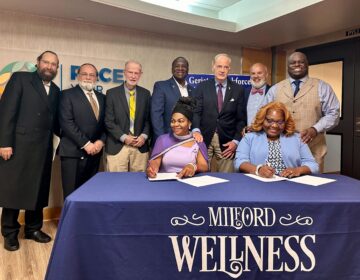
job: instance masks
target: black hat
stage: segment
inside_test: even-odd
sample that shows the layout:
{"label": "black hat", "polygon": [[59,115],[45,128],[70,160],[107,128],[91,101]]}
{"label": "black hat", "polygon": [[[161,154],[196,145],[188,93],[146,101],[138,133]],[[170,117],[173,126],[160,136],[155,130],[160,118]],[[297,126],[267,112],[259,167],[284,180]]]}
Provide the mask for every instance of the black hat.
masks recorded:
{"label": "black hat", "polygon": [[192,122],[194,109],[195,109],[196,102],[195,99],[194,99],[190,97],[180,97],[180,98],[175,105],[173,110],[172,113],[172,114],[176,113],[180,113],[184,115],[188,120]]}

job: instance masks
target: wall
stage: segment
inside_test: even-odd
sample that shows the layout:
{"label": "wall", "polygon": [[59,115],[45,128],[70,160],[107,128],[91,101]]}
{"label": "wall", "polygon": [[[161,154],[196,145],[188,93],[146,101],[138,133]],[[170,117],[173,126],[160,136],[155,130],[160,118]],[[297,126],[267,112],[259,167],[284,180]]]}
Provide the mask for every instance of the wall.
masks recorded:
{"label": "wall", "polygon": [[[220,52],[226,52],[232,56],[232,73],[241,73],[241,48],[205,42],[184,38],[149,33],[128,29],[97,25],[83,22],[55,19],[10,12],[0,12],[0,31],[1,35],[0,48],[20,51],[35,51],[39,53],[46,49],[52,50],[58,53],[61,63],[62,55],[69,57],[74,56],[82,57],[84,62],[93,60],[92,58],[108,60],[125,61],[129,59],[135,59],[143,64],[143,76],[140,83],[151,91],[154,81],[170,78],[171,62],[176,56],[184,56],[190,61],[190,73],[209,73],[211,69],[211,61],[214,55]],[[2,51],[0,63],[6,60],[6,52]],[[120,69],[124,65],[119,65]]]}
{"label": "wall", "polygon": [[250,67],[255,63],[260,62],[267,66],[269,75],[267,82],[271,85],[276,83],[286,78],[286,52],[281,50],[277,50],[276,49],[274,53],[270,48],[266,49],[259,49],[243,48],[242,59],[242,69],[243,74],[250,74]]}
{"label": "wall", "polygon": [[[184,56],[190,61],[190,73],[211,73],[211,61],[214,55],[220,52],[227,52],[232,58],[232,73],[241,73],[241,46],[230,46],[199,41],[191,39],[148,33],[129,29],[98,25],[82,22],[57,19],[12,12],[0,11],[0,32],[1,36],[0,45],[0,69],[12,61],[14,52],[19,53],[19,59],[27,59],[35,62],[36,56],[47,49],[57,52],[60,60],[70,60],[75,57],[78,62],[125,61],[129,59],[135,59],[142,63],[144,72],[140,84],[152,91],[153,82],[171,77],[171,61],[178,56]],[[52,184],[49,204],[51,211],[45,212],[45,218],[50,218],[58,216],[62,200],[59,159],[57,157],[54,162]],[[120,64],[119,69],[124,67]],[[12,53],[11,58],[8,54]]]}

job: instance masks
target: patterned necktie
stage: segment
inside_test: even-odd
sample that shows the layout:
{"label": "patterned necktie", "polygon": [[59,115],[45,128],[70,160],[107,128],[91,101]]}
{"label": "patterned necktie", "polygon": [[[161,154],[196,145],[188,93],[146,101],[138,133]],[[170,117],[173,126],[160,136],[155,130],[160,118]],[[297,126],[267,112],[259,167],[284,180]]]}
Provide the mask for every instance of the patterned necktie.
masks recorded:
{"label": "patterned necktie", "polygon": [[89,92],[87,92],[88,97],[89,95],[90,104],[94,113],[95,116],[98,121],[99,115],[99,110],[96,102],[93,96],[93,94],[90,90]]}
{"label": "patterned necktie", "polygon": [[218,112],[220,113],[222,109],[223,105],[223,100],[222,85],[220,82],[218,85],[217,99],[218,103]]}
{"label": "patterned necktie", "polygon": [[295,86],[294,97],[296,96],[300,89],[300,86],[301,80],[297,80],[293,81],[293,82]]}
{"label": "patterned necktie", "polygon": [[[135,115],[135,108],[136,110],[135,101],[135,91],[133,90],[131,91],[129,91],[130,98],[129,99],[129,112],[130,120],[134,125]],[[133,125],[132,124],[130,131],[131,129],[131,133],[134,133],[133,129]]]}
{"label": "patterned necktie", "polygon": [[252,88],[251,90],[251,94],[256,94],[257,93],[261,95],[265,94],[264,93],[264,91],[261,87],[260,89]]}

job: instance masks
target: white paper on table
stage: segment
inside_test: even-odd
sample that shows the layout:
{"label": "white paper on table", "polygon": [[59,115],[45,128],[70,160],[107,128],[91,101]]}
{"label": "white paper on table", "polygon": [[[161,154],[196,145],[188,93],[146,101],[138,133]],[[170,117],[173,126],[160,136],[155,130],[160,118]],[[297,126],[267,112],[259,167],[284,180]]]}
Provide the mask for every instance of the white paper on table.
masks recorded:
{"label": "white paper on table", "polygon": [[212,176],[206,175],[202,176],[199,176],[190,178],[182,179],[178,179],[178,181],[197,187],[201,187],[205,186],[219,183],[228,182],[229,180],[224,179]]}
{"label": "white paper on table", "polygon": [[54,134],[53,135],[53,156],[52,160],[54,161],[56,153],[56,151],[58,147],[60,142],[60,138]]}
{"label": "white paper on table", "polygon": [[304,175],[306,176],[302,176],[291,179],[288,179],[288,181],[304,184],[315,186],[319,186],[320,185],[325,184],[336,181],[335,179],[331,179],[318,177],[309,175]]}
{"label": "white paper on table", "polygon": [[286,180],[288,179],[286,178],[275,175],[273,176],[275,177],[270,178],[266,178],[252,174],[243,174],[254,179],[264,182],[274,182]]}
{"label": "white paper on table", "polygon": [[150,182],[151,181],[156,181],[171,180],[175,180],[179,179],[177,177],[177,173],[157,173],[157,176],[154,178],[148,178]]}

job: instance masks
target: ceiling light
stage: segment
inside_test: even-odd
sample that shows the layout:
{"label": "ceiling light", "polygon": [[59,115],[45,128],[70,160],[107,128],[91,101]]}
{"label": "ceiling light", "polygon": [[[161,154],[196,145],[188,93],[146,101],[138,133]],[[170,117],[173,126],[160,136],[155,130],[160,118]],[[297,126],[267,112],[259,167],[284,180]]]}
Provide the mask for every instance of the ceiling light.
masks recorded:
{"label": "ceiling light", "polygon": [[140,0],[143,2],[149,3],[155,5],[161,6],[167,8],[173,9],[186,12],[189,12],[191,4],[195,2],[195,0]]}

